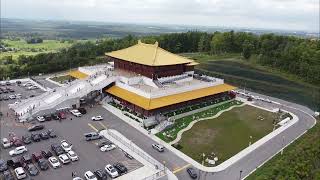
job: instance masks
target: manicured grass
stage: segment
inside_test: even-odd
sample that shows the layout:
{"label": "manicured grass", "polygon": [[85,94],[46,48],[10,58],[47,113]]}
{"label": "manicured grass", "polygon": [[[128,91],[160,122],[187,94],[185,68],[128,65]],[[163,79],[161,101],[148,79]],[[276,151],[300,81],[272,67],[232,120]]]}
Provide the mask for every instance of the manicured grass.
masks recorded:
{"label": "manicured grass", "polygon": [[[179,142],[179,150],[200,163],[202,163],[202,154],[211,155],[212,151],[219,159],[218,164],[219,164],[236,154],[248,146],[250,141],[250,136],[252,136],[251,142],[253,143],[273,131],[273,120],[277,118],[277,114],[247,105],[241,107],[236,107],[229,111],[225,112],[218,117],[213,119],[198,122],[189,130],[183,133],[182,138]],[[263,120],[259,119],[263,116]],[[214,159],[211,156],[210,159]]]}
{"label": "manicured grass", "polygon": [[[177,119],[172,127],[169,128],[164,131],[158,133],[155,135],[166,142],[170,142],[173,141],[176,137],[178,132],[188,126],[192,121],[202,118],[210,117],[215,115],[216,114],[220,111],[228,108],[234,105],[239,105],[243,103],[235,100],[234,101],[228,102],[223,102],[216,105],[218,106],[213,108],[188,116],[184,117],[180,119]],[[166,135],[163,134],[165,133]]]}
{"label": "manicured grass", "polygon": [[64,81],[74,80],[75,78],[69,75],[66,75],[62,76],[58,76],[51,78],[50,79],[57,82],[62,84]]}
{"label": "manicured grass", "polygon": [[3,40],[3,43],[6,44],[6,47],[15,48],[17,49],[17,51],[1,52],[0,57],[0,59],[6,56],[12,56],[13,59],[17,59],[20,55],[24,55],[28,56],[37,54],[42,53],[54,52],[60,49],[69,47],[73,44],[66,41],[63,43],[59,42],[61,41],[53,40],[44,40],[43,43],[31,44],[29,44],[24,40],[15,41],[11,40]]}
{"label": "manicured grass", "polygon": [[317,123],[313,128],[283,151],[283,155],[279,154],[274,157],[269,161],[257,170],[246,179],[250,180],[259,180],[282,179],[297,179],[316,180],[320,180],[320,126],[319,119]]}

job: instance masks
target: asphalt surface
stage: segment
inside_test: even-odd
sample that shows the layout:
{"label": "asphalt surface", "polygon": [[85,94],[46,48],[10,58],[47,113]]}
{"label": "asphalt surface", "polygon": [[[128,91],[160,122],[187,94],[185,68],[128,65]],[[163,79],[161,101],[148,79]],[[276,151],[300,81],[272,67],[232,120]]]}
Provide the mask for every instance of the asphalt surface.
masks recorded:
{"label": "asphalt surface", "polygon": [[[104,122],[91,122],[91,117],[96,115],[95,110],[89,108],[87,114],[80,118],[75,117],[70,114],[67,114],[67,119],[60,121],[53,120],[41,123],[41,124],[45,125],[45,130],[39,131],[40,132],[50,129],[54,129],[58,137],[47,140],[43,140],[40,142],[34,142],[30,145],[26,145],[30,155],[35,152],[39,152],[42,150],[51,150],[50,145],[53,143],[58,143],[64,139],[71,143],[73,145],[73,149],[78,155],[80,160],[77,162],[73,162],[58,169],[51,168],[47,171],[43,171],[37,176],[32,178],[36,180],[44,179],[53,180],[59,179],[63,180],[72,179],[72,172],[73,172],[82,177],[85,172],[89,170],[93,171],[97,169],[104,169],[106,164],[113,164],[117,162],[121,162],[128,168],[129,172],[143,166],[141,163],[136,160],[131,160],[124,156],[123,152],[118,149],[113,150],[109,152],[101,152],[96,144],[99,140],[89,142],[85,141],[83,134],[94,131],[93,126],[100,129],[104,128]],[[31,134],[27,131],[27,127],[33,125],[28,123],[23,124],[15,122],[15,117],[11,110],[9,110],[7,104],[14,102],[15,100],[9,101],[1,101],[1,111],[4,115],[1,119],[1,138],[8,137],[9,132],[14,132],[19,137],[26,134]],[[2,146],[0,155],[1,159],[7,160],[11,158],[8,152],[14,147],[7,149],[2,149]],[[20,88],[12,86],[16,89]],[[24,92],[18,92],[22,94]]]}

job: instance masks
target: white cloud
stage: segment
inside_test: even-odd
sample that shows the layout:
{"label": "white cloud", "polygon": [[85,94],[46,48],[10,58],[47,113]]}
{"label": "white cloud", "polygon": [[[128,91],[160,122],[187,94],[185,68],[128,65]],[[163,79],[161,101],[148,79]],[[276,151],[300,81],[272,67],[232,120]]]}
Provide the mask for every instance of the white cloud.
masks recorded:
{"label": "white cloud", "polygon": [[261,28],[298,29],[312,31],[319,31],[319,0],[2,0],[2,17],[30,18],[86,20],[119,22],[142,23],[161,23],[195,25],[256,27]]}

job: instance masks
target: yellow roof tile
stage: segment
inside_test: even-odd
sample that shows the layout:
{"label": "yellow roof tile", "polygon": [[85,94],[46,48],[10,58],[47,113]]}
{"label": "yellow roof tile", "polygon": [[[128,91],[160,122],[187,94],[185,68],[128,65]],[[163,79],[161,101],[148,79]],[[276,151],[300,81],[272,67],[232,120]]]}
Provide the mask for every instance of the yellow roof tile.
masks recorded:
{"label": "yellow roof tile", "polygon": [[69,72],[69,75],[75,78],[80,79],[85,79],[88,75],[80,71],[77,70]]}
{"label": "yellow roof tile", "polygon": [[194,63],[194,61],[190,59],[174,54],[163,49],[158,46],[158,41],[154,44],[147,44],[143,43],[139,40],[138,44],[132,46],[124,49],[111,52],[107,53],[105,53],[105,55],[119,59],[145,65],[152,66],[163,66],[167,65],[184,64]]}
{"label": "yellow roof tile", "polygon": [[146,98],[144,97],[117,86],[113,86],[110,88],[105,91],[115,96],[127,101],[140,107],[146,110],[150,110],[159,108],[179,103],[208,96],[235,89],[235,87],[227,84],[222,84],[216,86],[190,91],[178,94],[170,95],[162,97],[152,99]]}

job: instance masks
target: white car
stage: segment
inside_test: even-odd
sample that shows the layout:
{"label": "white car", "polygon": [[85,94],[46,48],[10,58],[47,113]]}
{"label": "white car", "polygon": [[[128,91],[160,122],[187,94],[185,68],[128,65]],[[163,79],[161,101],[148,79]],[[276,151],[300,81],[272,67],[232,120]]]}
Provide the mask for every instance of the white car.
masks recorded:
{"label": "white car", "polygon": [[58,157],[60,161],[64,164],[67,164],[71,162],[70,160],[66,154],[60,154],[62,155],[58,155],[60,156]]}
{"label": "white car", "polygon": [[113,178],[120,176],[119,175],[115,168],[111,165],[109,164],[108,163],[105,167],[105,169],[109,175]]}
{"label": "white car", "polygon": [[100,116],[95,116],[91,118],[93,122],[94,121],[98,121],[103,120],[103,117],[99,115]]}
{"label": "white car", "polygon": [[9,95],[9,99],[16,99],[16,96],[14,95]]}
{"label": "white car", "polygon": [[17,178],[18,179],[23,179],[27,177],[27,176],[23,168],[21,167],[17,167],[19,168],[14,169],[15,174]]}
{"label": "white car", "polygon": [[81,117],[82,115],[78,110],[74,109],[75,110],[70,110],[70,111],[73,115],[77,117]]}
{"label": "white car", "polygon": [[75,177],[75,178],[72,179],[74,180],[83,180],[83,179],[79,177]]}
{"label": "white car", "polygon": [[67,155],[69,158],[70,159],[72,160],[70,161],[75,161],[79,160],[78,156],[74,151],[70,150],[67,154]]}
{"label": "white car", "polygon": [[2,140],[2,144],[4,148],[8,148],[12,146],[12,144],[7,138],[3,138]]}
{"label": "white car", "polygon": [[62,140],[61,142],[61,146],[64,150],[66,152],[70,151],[71,149],[72,151],[72,144],[69,144],[66,140]]}
{"label": "white car", "polygon": [[56,168],[61,167],[61,165],[57,158],[53,156],[51,157],[49,157],[48,160],[52,167],[56,169]]}
{"label": "white car", "polygon": [[16,98],[21,98],[23,96],[20,94],[15,94]]}
{"label": "white car", "polygon": [[108,151],[110,151],[116,148],[117,147],[113,144],[108,144],[103,146],[99,149],[103,152]]}
{"label": "white car", "polygon": [[152,144],[152,147],[158,151],[161,152],[165,151],[164,150],[164,146],[163,146],[159,144]]}
{"label": "white car", "polygon": [[18,147],[17,147],[14,149],[10,151],[9,150],[9,155],[12,156],[18,155],[23,153],[26,152],[27,152],[27,148],[24,146],[20,146]]}
{"label": "white car", "polygon": [[97,180],[96,176],[90,171],[86,171],[88,172],[85,172],[84,177],[85,175],[86,180]]}
{"label": "white car", "polygon": [[46,119],[42,116],[37,116],[37,120],[40,122],[44,122],[45,120]]}

